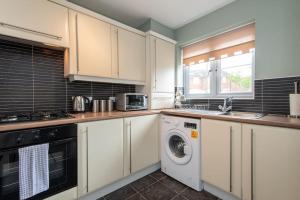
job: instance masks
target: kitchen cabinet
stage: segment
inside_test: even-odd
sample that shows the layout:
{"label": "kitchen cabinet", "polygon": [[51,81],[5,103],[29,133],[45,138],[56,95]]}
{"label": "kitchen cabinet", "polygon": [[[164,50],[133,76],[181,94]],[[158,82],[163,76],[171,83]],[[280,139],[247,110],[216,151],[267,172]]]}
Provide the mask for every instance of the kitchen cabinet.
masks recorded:
{"label": "kitchen cabinet", "polygon": [[125,142],[127,147],[127,153],[125,153],[125,159],[129,160],[126,165],[124,173],[127,175],[134,173],[147,167],[159,162],[159,154],[158,150],[159,146],[158,131],[158,115],[145,115],[147,116],[132,117],[124,119],[124,123],[126,127],[125,130],[125,136],[128,142]]}
{"label": "kitchen cabinet", "polygon": [[144,92],[148,94],[148,102],[149,108],[154,109],[174,108],[175,84],[175,49],[176,41],[152,31],[146,32],[146,85],[145,89],[138,92]]}
{"label": "kitchen cabinet", "polygon": [[265,200],[300,199],[300,158],[299,154],[300,150],[300,130],[294,129],[276,127],[257,125],[243,124],[243,153],[242,157],[243,161],[243,168],[242,172],[243,180],[243,200]]}
{"label": "kitchen cabinet", "polygon": [[123,176],[123,119],[113,119],[111,120],[106,120],[94,122],[83,123],[79,124],[79,135],[78,137],[79,141],[78,156],[79,154],[78,165],[79,170],[78,183],[78,195],[81,196],[88,192],[94,191],[113,182],[122,178]]}
{"label": "kitchen cabinet", "polygon": [[204,181],[219,188],[240,198],[241,196],[241,129],[241,125],[240,123],[221,121],[216,120],[202,119],[201,122],[202,133],[201,134],[202,145],[201,152],[201,163],[202,177]]}
{"label": "kitchen cabinet", "polygon": [[153,76],[152,80],[153,84],[153,92],[160,93],[174,93],[175,83],[175,45],[172,43],[159,38],[154,36],[151,36],[151,67],[153,72]]}
{"label": "kitchen cabinet", "polygon": [[111,77],[112,61],[111,33],[111,25],[107,23],[86,15],[77,12],[76,18],[77,22],[77,42],[78,74],[83,75],[103,77]]}
{"label": "kitchen cabinet", "polygon": [[64,7],[46,0],[0,0],[0,34],[14,37],[38,42],[59,46],[65,47],[69,47],[69,40],[68,17],[68,9]]}
{"label": "kitchen cabinet", "polygon": [[70,38],[70,49],[66,50],[65,57],[66,57],[65,68],[65,76],[73,76],[74,80],[81,75],[81,80],[101,82],[110,82],[132,84],[144,84],[146,77],[146,59],[145,34],[124,29],[110,24],[93,17],[71,10],[69,10]]}
{"label": "kitchen cabinet", "polygon": [[146,43],[145,36],[143,36],[121,28],[117,28],[117,38],[118,44],[117,42],[118,56],[118,78],[120,79],[140,81],[145,82],[146,77]]}

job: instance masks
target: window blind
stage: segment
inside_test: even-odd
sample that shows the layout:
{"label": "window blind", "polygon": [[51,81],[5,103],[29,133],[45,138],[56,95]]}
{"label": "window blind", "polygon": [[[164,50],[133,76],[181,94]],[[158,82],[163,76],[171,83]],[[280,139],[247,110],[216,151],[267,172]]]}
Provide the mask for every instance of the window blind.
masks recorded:
{"label": "window blind", "polygon": [[211,59],[219,59],[223,56],[232,56],[237,52],[242,53],[246,53],[250,51],[255,47],[255,23],[250,24],[227,32],[190,45],[183,48],[183,61],[184,65],[196,64],[200,62],[205,62]]}

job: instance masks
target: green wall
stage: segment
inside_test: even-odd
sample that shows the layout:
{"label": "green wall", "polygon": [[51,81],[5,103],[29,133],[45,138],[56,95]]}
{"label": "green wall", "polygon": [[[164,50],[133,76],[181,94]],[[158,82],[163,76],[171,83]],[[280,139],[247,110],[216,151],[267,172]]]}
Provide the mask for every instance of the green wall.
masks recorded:
{"label": "green wall", "polygon": [[139,27],[137,28],[145,32],[151,30],[161,34],[172,39],[175,39],[175,33],[173,29],[171,29],[164,25],[152,19],[149,19],[148,21]]}
{"label": "green wall", "polygon": [[[255,73],[256,79],[264,79],[281,77],[294,76],[300,75],[300,0],[238,0],[218,10],[175,30],[175,36],[180,46],[188,44],[235,27],[255,20],[256,24],[256,66]],[[177,64],[180,72],[180,53],[177,51]],[[180,73],[179,71],[178,78],[179,84],[181,86]],[[177,50],[180,51],[178,46]]]}

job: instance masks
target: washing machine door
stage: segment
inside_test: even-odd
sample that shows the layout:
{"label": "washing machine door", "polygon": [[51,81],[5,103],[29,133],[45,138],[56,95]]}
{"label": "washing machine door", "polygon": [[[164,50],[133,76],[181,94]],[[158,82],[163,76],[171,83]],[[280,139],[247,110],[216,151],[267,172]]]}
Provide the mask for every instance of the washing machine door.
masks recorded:
{"label": "washing machine door", "polygon": [[164,146],[165,144],[166,152],[167,154],[170,159],[171,160],[177,164],[184,165],[188,163],[191,160],[192,156],[192,147],[189,139],[184,133],[179,130],[171,130],[167,135],[165,142]]}

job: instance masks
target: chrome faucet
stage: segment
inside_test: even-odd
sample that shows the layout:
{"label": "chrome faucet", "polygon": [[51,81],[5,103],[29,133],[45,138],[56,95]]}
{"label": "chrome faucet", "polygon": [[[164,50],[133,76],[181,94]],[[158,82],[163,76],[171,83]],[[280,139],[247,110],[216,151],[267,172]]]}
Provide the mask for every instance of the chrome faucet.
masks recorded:
{"label": "chrome faucet", "polygon": [[226,113],[232,110],[232,103],[233,97],[229,97],[224,99],[224,103],[222,107],[222,105],[220,105],[217,107],[224,113]]}

